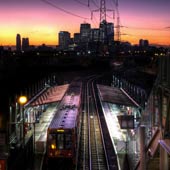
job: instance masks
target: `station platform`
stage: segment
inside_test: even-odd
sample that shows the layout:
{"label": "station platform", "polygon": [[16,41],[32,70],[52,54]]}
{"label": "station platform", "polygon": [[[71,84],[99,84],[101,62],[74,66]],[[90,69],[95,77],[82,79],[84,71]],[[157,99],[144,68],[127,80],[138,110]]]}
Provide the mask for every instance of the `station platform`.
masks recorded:
{"label": "station platform", "polygon": [[58,104],[56,103],[52,103],[51,105],[50,103],[47,109],[41,116],[39,120],[39,123],[36,123],[35,126],[35,152],[37,153],[41,153],[45,152],[46,142],[47,133],[47,129],[55,113],[56,108]]}
{"label": "station platform", "polygon": [[123,169],[123,163],[125,158],[126,152],[126,130],[122,130],[120,127],[117,117],[117,113],[118,115],[120,110],[115,106],[115,107],[114,111],[113,108],[107,103],[102,103],[102,106],[104,115],[107,125],[112,142],[112,143],[114,147],[115,153],[116,151],[117,158],[119,169]]}
{"label": "station platform", "polygon": [[[139,122],[138,122],[136,118],[140,116],[138,104],[134,101],[120,89],[118,88],[100,85],[97,85],[99,94],[100,102],[102,106],[103,112],[106,122],[107,126],[114,149],[117,156],[117,159],[119,170],[123,170],[124,169],[128,170],[128,167],[125,168],[125,163],[127,167],[128,163],[129,164],[128,156],[130,155],[131,156],[131,160],[134,164],[134,165],[138,163],[139,157],[139,148],[137,144],[138,141],[134,138],[135,131],[135,127],[137,127]],[[121,125],[120,121],[118,117],[120,116],[124,116],[125,115],[133,115],[135,119],[134,122],[134,129],[125,129],[119,126]]]}
{"label": "station platform", "polygon": [[[27,170],[38,170],[42,169],[43,163],[44,158],[46,150],[46,145],[47,129],[53,117],[58,106],[58,102],[53,102],[55,103],[49,103],[46,108],[45,111],[43,111],[39,117],[37,122],[31,123],[30,122],[29,127],[25,136],[25,153],[27,148],[29,149],[27,151],[33,150],[31,154],[32,154],[31,159],[30,157],[28,158],[33,160],[31,161],[30,161],[32,165],[28,166]],[[22,157],[24,158],[24,152]],[[22,147],[22,142],[21,145]],[[29,111],[31,111],[30,109]],[[12,169],[14,169],[13,167]],[[25,162],[25,159],[24,160]]]}

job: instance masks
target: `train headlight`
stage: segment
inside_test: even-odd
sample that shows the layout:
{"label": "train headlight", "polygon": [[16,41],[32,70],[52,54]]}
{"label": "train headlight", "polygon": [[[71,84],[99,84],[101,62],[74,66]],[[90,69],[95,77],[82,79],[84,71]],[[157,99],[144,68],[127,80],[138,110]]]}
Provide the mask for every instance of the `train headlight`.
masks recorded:
{"label": "train headlight", "polygon": [[51,149],[56,149],[56,146],[53,144],[51,144]]}

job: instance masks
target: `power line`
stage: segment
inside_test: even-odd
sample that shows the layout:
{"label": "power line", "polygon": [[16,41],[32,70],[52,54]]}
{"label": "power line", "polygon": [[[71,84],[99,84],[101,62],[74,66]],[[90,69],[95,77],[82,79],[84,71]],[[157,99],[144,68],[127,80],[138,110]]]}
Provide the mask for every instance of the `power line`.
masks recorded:
{"label": "power line", "polygon": [[[83,3],[79,0],[73,0],[76,2],[84,6],[89,7],[87,8],[91,11],[89,12],[92,12],[92,9],[90,7],[90,0],[88,0],[88,4]],[[98,26],[96,26],[98,23],[95,17],[93,22],[92,18],[91,20],[93,23],[96,28]],[[94,1],[92,2],[96,5]],[[95,22],[94,23],[94,21],[95,21]]]}
{"label": "power line", "polygon": [[[73,0],[84,6],[88,6],[90,4],[86,4],[78,0]],[[90,0],[88,0],[88,1],[89,1]]]}
{"label": "power line", "polygon": [[91,18],[87,18],[76,14],[66,10],[60,7],[59,7],[56,5],[46,0],[40,0],[43,2],[61,11],[68,14],[79,18],[85,19],[89,19]]}
{"label": "power line", "polygon": [[91,0],[94,5],[98,8],[99,8],[99,7],[95,1],[93,0]]}

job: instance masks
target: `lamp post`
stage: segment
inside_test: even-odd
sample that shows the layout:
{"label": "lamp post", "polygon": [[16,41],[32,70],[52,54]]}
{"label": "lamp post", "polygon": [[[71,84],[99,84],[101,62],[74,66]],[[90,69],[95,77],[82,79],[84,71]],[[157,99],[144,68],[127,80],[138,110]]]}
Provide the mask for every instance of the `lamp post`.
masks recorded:
{"label": "lamp post", "polygon": [[23,148],[25,145],[25,136],[24,127],[25,121],[24,108],[24,103],[25,105],[27,101],[27,97],[25,96],[20,96],[18,100],[19,103],[21,107],[20,106],[21,110],[22,122],[22,134],[23,144]]}

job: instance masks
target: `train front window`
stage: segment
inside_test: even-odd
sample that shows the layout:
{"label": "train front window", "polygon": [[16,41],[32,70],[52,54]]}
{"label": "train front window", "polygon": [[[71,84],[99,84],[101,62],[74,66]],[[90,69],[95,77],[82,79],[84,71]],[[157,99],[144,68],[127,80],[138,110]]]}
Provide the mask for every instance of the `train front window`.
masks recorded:
{"label": "train front window", "polygon": [[57,137],[57,143],[56,141],[57,144],[57,148],[60,149],[64,149],[64,134],[58,134]]}
{"label": "train front window", "polygon": [[71,136],[72,138],[71,134],[65,134],[65,149],[71,149],[72,145],[72,139]]}

